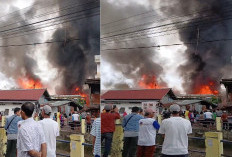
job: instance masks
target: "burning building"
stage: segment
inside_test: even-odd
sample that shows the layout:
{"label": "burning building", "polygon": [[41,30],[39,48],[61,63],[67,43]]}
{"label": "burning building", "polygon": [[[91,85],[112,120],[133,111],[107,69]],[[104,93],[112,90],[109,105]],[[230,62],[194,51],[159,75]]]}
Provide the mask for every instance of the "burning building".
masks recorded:
{"label": "burning building", "polygon": [[[47,88],[53,94],[65,94],[69,95],[74,94],[85,93],[83,86],[87,78],[94,78],[96,71],[96,65],[94,62],[94,56],[100,54],[100,15],[99,17],[100,4],[99,0],[91,0],[87,2],[84,0],[72,1],[74,0],[64,1],[47,0],[45,4],[44,2],[33,1],[24,9],[18,10],[13,1],[1,2],[6,6],[7,10],[1,10],[0,15],[8,15],[8,11],[17,10],[8,16],[4,16],[1,22],[0,44],[6,46],[6,47],[0,49],[0,78],[5,81],[0,82],[0,88],[5,89],[28,89]],[[9,45],[22,45],[20,46],[7,46]],[[75,90],[79,87],[79,91]]]}
{"label": "burning building", "polygon": [[147,102],[152,102],[157,104],[160,109],[160,113],[162,110],[163,104],[170,104],[174,102],[175,99],[176,101],[176,96],[170,88],[164,88],[162,89],[148,89],[128,90],[112,90],[108,91],[101,96],[101,101],[102,109],[103,109],[105,104],[109,104],[116,105],[119,109],[120,113],[122,113],[125,111],[130,114],[132,107],[136,106],[142,108],[142,103]]}
{"label": "burning building", "polygon": [[140,2],[131,0],[135,3],[118,0],[117,5],[112,1],[104,0],[104,6],[108,8],[103,10],[103,14],[107,14],[110,19],[102,17],[102,23],[104,23],[102,27],[102,49],[104,50],[102,54],[105,65],[111,65],[111,70],[107,67],[104,73],[103,69],[103,88],[108,89],[148,88],[170,87],[178,93],[189,94],[210,94],[217,95],[222,91],[219,81],[223,78],[231,78],[231,46],[230,39],[232,35],[231,27],[232,23],[229,17],[231,14],[229,6],[231,5],[231,1],[204,0],[204,1],[189,0],[187,4],[184,0],[174,1],[167,1],[163,0]]}
{"label": "burning building", "polygon": [[24,89],[20,90],[0,90],[0,112],[4,114],[2,115],[9,116],[14,114],[14,108],[18,107],[21,108],[22,104],[26,102],[31,102],[35,104],[35,110],[38,112],[41,104],[47,104],[51,99],[51,98],[47,90],[45,89]]}

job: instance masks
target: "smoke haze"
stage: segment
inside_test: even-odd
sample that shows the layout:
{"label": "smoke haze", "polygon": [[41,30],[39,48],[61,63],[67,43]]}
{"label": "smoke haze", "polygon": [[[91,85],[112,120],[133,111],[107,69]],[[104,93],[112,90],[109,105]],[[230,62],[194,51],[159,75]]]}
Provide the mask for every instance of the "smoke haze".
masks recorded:
{"label": "smoke haze", "polygon": [[[141,40],[132,40],[119,43],[124,38],[115,38],[110,44],[102,45],[106,48],[135,47],[142,46],[159,45],[183,43],[183,46],[177,49],[175,46],[166,47],[165,51],[161,48],[158,50],[154,48],[149,50],[145,49],[136,49],[109,51],[104,52],[102,57],[105,62],[109,63],[116,72],[123,74],[124,78],[131,78],[135,84],[128,87],[139,87],[136,83],[141,78],[142,74],[154,74],[162,83],[168,85],[168,87],[173,88],[177,84],[173,81],[171,85],[170,80],[178,78],[181,82],[181,85],[184,93],[199,93],[199,88],[208,84],[210,89],[212,92],[220,90],[220,79],[232,77],[231,72],[231,43],[227,41],[211,42],[205,42],[205,41],[231,38],[231,34],[230,27],[232,23],[231,20],[224,20],[231,16],[231,12],[229,9],[232,4],[225,0],[223,1],[209,0],[203,1],[189,0],[187,4],[185,0],[173,1],[164,0],[156,1],[152,0],[148,1],[143,1],[143,5],[136,2],[129,6],[125,5],[116,5],[112,2],[105,0],[103,5],[107,6],[110,11],[108,16],[112,17],[111,21],[116,21],[118,19],[128,18],[127,20],[112,24],[111,27],[103,27],[102,32],[111,32],[106,28],[111,29],[112,32],[117,29],[112,26],[123,28],[121,25],[131,26],[145,23],[153,20],[157,27],[158,26],[164,24],[173,23],[166,27],[162,27],[154,30],[166,32],[168,33],[161,33],[160,37],[150,38],[152,31],[148,32],[144,36],[140,35]],[[106,88],[114,88],[112,82],[111,84],[103,81],[103,85]],[[139,28],[146,28],[150,25],[145,26],[141,25],[136,28],[128,29],[127,32],[135,30]],[[174,55],[173,58],[169,57],[167,51],[172,51]],[[134,72],[131,76],[131,69],[141,69],[141,71]],[[146,13],[142,15],[136,17],[127,18],[140,13]],[[169,74],[170,70],[175,70],[174,76]],[[151,13],[147,13],[151,8],[155,10]],[[135,10],[138,9],[136,13],[131,13],[131,10]],[[173,66],[166,67],[171,61]],[[166,18],[166,22],[158,21]],[[102,18],[108,22],[109,22],[108,18]],[[174,31],[168,31],[171,27]],[[167,53],[166,57],[161,53]],[[183,58],[181,62],[178,58]],[[175,35],[167,34],[169,33],[173,33]],[[172,68],[177,65],[176,69]],[[184,44],[186,43],[194,43],[192,44]],[[120,53],[121,57],[117,57]],[[119,13],[124,12],[124,15]],[[147,15],[149,18],[145,19]],[[117,86],[118,82],[114,85]],[[141,39],[147,37],[147,39]],[[125,84],[129,84],[124,81]]]}
{"label": "smoke haze", "polygon": [[[99,10],[99,1],[90,0],[86,1],[82,0],[77,2],[72,0],[66,1],[60,1],[50,0],[36,3],[35,1],[31,6],[18,12],[14,12],[11,16],[5,16],[2,26],[19,21],[21,22],[16,25],[12,25],[2,29],[8,29],[55,17],[78,12],[69,16],[65,16],[58,19],[39,24],[23,27],[22,31],[27,31],[46,26],[57,23],[57,22],[72,19],[68,22],[50,27],[55,29],[40,34],[38,33],[12,38],[5,38],[4,34],[1,34],[1,45],[23,44],[28,43],[33,43],[51,41],[66,41],[64,42],[31,46],[13,47],[5,48],[0,50],[1,55],[0,62],[0,66],[1,72],[8,78],[13,78],[16,83],[18,79],[27,77],[34,80],[43,82],[45,88],[55,88],[54,93],[59,94],[72,94],[75,87],[82,87],[86,78],[93,78],[96,72],[96,65],[94,61],[94,55],[99,55],[100,51],[99,49],[100,45],[99,36],[100,38],[100,19],[98,14]],[[15,1],[11,2],[7,1],[7,5],[11,8],[7,9],[11,11]],[[48,76],[40,75],[41,71],[46,72]],[[46,59],[46,64],[42,63],[41,57]],[[48,13],[50,12],[50,15],[44,16],[40,16]],[[42,81],[45,80],[44,76],[47,77],[46,82]],[[6,10],[3,14],[9,13]],[[40,17],[30,20],[33,17]],[[46,65],[46,66],[40,66],[37,64]],[[57,70],[57,73],[51,73]],[[57,13],[51,14],[52,11]],[[71,8],[69,9],[63,9],[65,8]]]}

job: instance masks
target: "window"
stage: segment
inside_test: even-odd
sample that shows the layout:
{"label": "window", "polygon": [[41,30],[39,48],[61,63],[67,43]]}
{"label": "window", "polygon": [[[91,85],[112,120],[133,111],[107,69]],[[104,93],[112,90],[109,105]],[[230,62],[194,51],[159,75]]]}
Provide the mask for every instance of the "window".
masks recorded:
{"label": "window", "polygon": [[5,109],[4,115],[6,116],[9,115],[9,109]]}

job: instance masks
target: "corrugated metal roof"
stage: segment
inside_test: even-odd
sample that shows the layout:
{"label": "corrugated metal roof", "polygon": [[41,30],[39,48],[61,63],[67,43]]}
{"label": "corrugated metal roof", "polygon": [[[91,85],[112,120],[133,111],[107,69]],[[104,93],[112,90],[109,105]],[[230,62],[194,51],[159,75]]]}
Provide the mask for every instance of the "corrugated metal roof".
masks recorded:
{"label": "corrugated metal roof", "polygon": [[130,90],[114,90],[108,91],[101,96],[101,99],[108,100],[159,100],[163,98],[164,96],[170,92],[175,96],[169,87],[164,89],[148,89]]}
{"label": "corrugated metal roof", "polygon": [[72,101],[56,101],[54,102],[49,102],[51,105],[51,107],[56,107],[68,104]]}
{"label": "corrugated metal roof", "polygon": [[0,90],[0,102],[1,100],[4,101],[31,101],[29,100],[34,101],[32,100],[36,101],[40,99],[42,95],[44,95],[46,91],[46,95],[48,95],[49,96],[46,90],[47,89],[23,89],[21,90]]}
{"label": "corrugated metal roof", "polygon": [[175,102],[179,105],[187,105],[197,103],[199,103],[203,100],[184,100],[182,101]]}

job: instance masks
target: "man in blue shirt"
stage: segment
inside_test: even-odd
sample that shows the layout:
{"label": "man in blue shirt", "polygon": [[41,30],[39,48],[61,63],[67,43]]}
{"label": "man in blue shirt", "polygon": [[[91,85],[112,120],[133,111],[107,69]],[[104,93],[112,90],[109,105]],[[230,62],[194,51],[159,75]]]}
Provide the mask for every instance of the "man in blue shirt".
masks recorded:
{"label": "man in blue shirt", "polygon": [[5,127],[7,134],[7,147],[6,156],[4,157],[16,157],[16,150],[17,138],[18,128],[17,123],[23,119],[20,116],[20,112],[21,112],[20,108],[15,108],[14,111],[14,115],[10,116],[12,117],[7,118],[6,122]]}
{"label": "man in blue shirt", "polygon": [[132,113],[126,116],[125,117],[123,120],[122,125],[124,129],[124,143],[123,148],[122,157],[135,157],[137,144],[138,140],[139,124],[139,120],[144,118],[142,116],[138,114],[140,110],[138,107],[133,107],[132,109]]}

